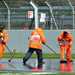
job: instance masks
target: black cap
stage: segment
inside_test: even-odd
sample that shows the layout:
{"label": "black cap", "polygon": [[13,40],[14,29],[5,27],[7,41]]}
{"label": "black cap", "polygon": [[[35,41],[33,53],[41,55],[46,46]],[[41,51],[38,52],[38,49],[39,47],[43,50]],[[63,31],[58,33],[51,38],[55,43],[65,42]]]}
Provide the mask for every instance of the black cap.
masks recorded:
{"label": "black cap", "polygon": [[0,25],[0,29],[5,29],[5,26],[4,25]]}
{"label": "black cap", "polygon": [[5,26],[1,25],[0,26],[0,32],[2,32],[5,28]]}
{"label": "black cap", "polygon": [[67,36],[68,34],[67,30],[66,32],[65,30],[63,33],[64,36]]}

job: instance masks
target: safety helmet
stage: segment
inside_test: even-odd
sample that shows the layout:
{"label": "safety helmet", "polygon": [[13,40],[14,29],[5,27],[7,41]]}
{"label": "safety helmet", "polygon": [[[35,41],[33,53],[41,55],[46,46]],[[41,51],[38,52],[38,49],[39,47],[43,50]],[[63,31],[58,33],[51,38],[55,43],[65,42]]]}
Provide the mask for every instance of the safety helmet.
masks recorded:
{"label": "safety helmet", "polygon": [[44,30],[41,28],[36,28],[35,30],[38,32],[42,32]]}
{"label": "safety helmet", "polygon": [[43,33],[43,29],[41,28],[37,28],[33,30],[31,34],[32,35],[36,34],[34,33],[42,34]]}
{"label": "safety helmet", "polygon": [[64,31],[63,34],[63,36],[67,36],[69,33],[66,31]]}

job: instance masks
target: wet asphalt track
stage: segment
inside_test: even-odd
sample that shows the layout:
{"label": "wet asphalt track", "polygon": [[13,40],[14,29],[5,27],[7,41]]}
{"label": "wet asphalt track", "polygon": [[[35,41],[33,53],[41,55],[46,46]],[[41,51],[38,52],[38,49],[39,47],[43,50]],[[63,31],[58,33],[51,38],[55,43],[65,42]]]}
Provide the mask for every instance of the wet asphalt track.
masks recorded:
{"label": "wet asphalt track", "polygon": [[[58,59],[44,59],[45,64],[44,62],[42,71],[45,72],[57,72],[64,71],[75,72],[75,62],[66,64],[60,64]],[[21,71],[22,72],[32,72],[32,69],[30,69],[26,66],[23,65],[22,60],[23,59],[13,59],[9,64],[8,59],[3,59],[1,60],[0,61],[0,71],[6,72],[4,71],[12,72],[10,71],[19,72]],[[37,60],[35,59],[29,59],[27,62],[27,64],[32,65],[30,66],[36,67],[37,65]]]}

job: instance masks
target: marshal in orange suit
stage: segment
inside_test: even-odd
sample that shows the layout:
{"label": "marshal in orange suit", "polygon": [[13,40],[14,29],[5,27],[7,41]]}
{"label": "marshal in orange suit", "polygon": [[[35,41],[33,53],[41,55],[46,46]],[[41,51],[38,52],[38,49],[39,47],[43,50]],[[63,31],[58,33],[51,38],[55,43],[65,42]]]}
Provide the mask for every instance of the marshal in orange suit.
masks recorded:
{"label": "marshal in orange suit", "polygon": [[0,26],[0,60],[3,56],[5,51],[5,44],[7,43],[8,39],[8,35],[5,31],[5,27],[4,26]]}
{"label": "marshal in orange suit", "polygon": [[42,69],[43,58],[42,55],[42,44],[45,44],[46,42],[46,40],[43,29],[41,28],[38,28],[34,29],[31,33],[31,34],[29,38],[29,48],[28,52],[27,52],[25,57],[23,59],[23,64],[25,65],[28,60],[31,56],[33,52],[36,52],[38,61],[38,66],[37,67],[38,69]]}
{"label": "marshal in orange suit", "polygon": [[57,39],[59,43],[60,49],[60,62],[64,62],[65,56],[65,52],[66,54],[66,60],[68,61],[72,61],[71,53],[72,51],[71,47],[72,49],[72,44],[73,38],[70,32],[64,31],[58,36],[58,38]]}

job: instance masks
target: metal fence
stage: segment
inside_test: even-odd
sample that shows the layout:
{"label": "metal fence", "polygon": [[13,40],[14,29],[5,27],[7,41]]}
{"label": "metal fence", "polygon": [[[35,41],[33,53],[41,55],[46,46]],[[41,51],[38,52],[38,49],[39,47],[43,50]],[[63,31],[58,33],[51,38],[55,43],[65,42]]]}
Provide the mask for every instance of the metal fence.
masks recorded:
{"label": "metal fence", "polygon": [[[49,6],[45,3],[42,3],[46,5],[43,5],[42,4],[40,5],[36,4],[38,8],[38,22],[40,23],[38,23],[40,27],[44,27],[42,28],[50,30],[55,30],[59,29],[57,30],[66,29],[75,29],[74,20],[74,16],[73,11],[69,4],[67,5],[69,6],[64,6],[66,5],[62,6],[61,5],[59,6],[53,6],[51,5],[51,9],[48,7]],[[0,25],[5,25],[7,30],[8,28],[13,29],[33,29],[35,26],[35,22],[34,20],[36,19],[34,13],[35,15],[34,9],[30,4],[28,5],[22,5],[19,7],[9,7],[10,13],[10,14],[9,16],[8,9],[5,7],[1,7],[1,4],[0,7]],[[33,11],[30,13],[32,17],[30,19],[29,16],[29,11]],[[41,23],[41,18],[42,20],[44,18],[44,19]],[[8,3],[7,1],[8,5],[10,5],[9,2]],[[55,25],[55,21],[56,23],[58,25]],[[42,17],[42,15],[45,16],[45,17]],[[51,14],[51,10],[52,9],[52,12]],[[54,16],[54,20],[53,18]],[[8,25],[9,24],[11,25]]]}

